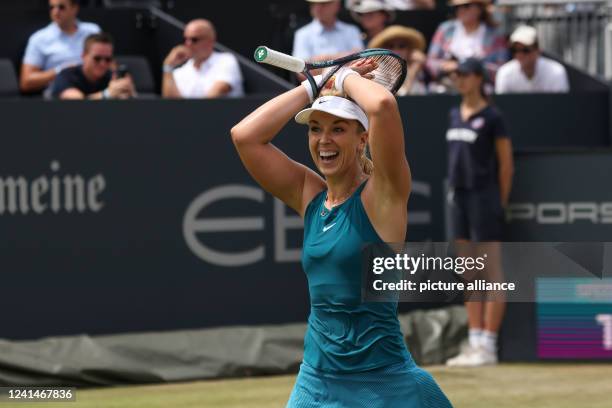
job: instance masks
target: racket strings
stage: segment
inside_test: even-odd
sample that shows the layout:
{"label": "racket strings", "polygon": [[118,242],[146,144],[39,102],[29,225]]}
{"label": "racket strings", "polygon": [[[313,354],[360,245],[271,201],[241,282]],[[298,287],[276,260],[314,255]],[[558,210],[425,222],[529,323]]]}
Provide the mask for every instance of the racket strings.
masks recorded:
{"label": "racket strings", "polygon": [[322,72],[323,79],[319,86],[319,91],[326,88],[328,93],[333,87],[333,82],[336,73],[342,66],[349,67],[353,65],[360,65],[361,62],[375,62],[377,67],[369,73],[373,81],[383,86],[394,94],[402,85],[406,75],[406,64],[402,59],[395,55],[383,54],[385,55],[377,55],[365,56],[361,58],[353,60],[343,65],[324,68]]}
{"label": "racket strings", "polygon": [[379,55],[374,57],[370,57],[378,66],[372,73],[374,76],[373,80],[394,93],[402,84],[405,77],[403,63],[395,57],[388,55]]}

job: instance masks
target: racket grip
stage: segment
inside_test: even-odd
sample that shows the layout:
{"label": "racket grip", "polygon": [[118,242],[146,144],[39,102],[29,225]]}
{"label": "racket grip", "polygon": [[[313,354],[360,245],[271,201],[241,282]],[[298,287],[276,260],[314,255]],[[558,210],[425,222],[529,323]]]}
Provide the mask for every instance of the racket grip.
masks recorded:
{"label": "racket grip", "polygon": [[260,63],[264,63],[288,70],[293,72],[300,73],[304,71],[305,66],[305,62],[298,58],[276,51],[264,46],[259,46],[255,51],[254,56],[255,60]]}

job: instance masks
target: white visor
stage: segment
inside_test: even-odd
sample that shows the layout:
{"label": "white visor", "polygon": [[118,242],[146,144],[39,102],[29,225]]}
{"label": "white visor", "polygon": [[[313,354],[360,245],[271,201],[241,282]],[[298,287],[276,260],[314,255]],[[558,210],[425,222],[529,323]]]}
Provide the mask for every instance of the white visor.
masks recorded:
{"label": "white visor", "polygon": [[366,131],[369,129],[369,122],[366,114],[357,104],[345,98],[336,96],[323,96],[314,101],[311,107],[300,111],[295,117],[295,122],[302,124],[308,124],[312,112],[317,111],[325,112],[344,119],[349,119],[356,120],[363,126]]}

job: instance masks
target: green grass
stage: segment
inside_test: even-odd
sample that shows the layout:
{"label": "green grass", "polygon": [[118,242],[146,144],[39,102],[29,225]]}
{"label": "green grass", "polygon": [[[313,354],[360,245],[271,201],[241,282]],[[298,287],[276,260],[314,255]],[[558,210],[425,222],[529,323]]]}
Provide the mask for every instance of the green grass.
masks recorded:
{"label": "green grass", "polygon": [[[428,367],[431,372],[456,408],[531,408],[608,408],[612,407],[612,364],[504,364],[499,366],[474,369],[450,369],[443,367]],[[199,408],[203,407],[226,408],[259,408],[284,407],[293,385],[296,376],[276,376],[239,379],[205,381],[147,386],[137,386],[77,390],[77,402],[73,403],[16,404],[0,403],[0,408],[10,407],[21,408],[40,408],[44,406],[75,408]]]}

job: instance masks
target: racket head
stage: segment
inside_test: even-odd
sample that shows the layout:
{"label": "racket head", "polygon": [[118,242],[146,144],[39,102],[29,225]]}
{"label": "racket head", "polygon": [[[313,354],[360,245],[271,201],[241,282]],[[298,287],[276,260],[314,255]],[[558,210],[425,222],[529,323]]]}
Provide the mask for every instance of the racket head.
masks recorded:
{"label": "racket head", "polygon": [[323,89],[330,86],[329,82],[334,76],[340,68],[359,63],[359,61],[372,61],[377,63],[377,68],[369,73],[374,76],[371,80],[379,84],[392,93],[395,94],[402,85],[406,77],[407,71],[407,64],[405,60],[390,50],[378,48],[369,49],[334,60],[307,63],[304,71],[316,69],[325,69],[322,80],[317,86],[315,96],[318,96]]}

